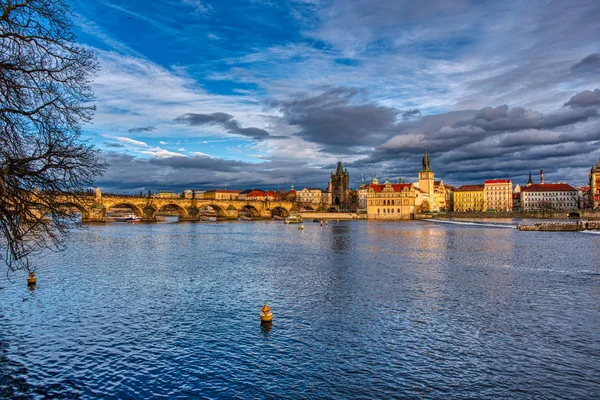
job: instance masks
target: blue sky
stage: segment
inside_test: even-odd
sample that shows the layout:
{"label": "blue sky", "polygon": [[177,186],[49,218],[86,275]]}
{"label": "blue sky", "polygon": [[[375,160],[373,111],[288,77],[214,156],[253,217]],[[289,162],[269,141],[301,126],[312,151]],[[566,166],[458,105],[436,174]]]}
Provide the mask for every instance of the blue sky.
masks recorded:
{"label": "blue sky", "polygon": [[545,169],[547,180],[585,184],[589,168],[600,159],[600,41],[600,4],[596,1],[515,1],[507,2],[358,0],[230,1],[178,0],[117,2],[72,0],[73,18],[80,43],[95,49],[102,71],[93,79],[97,110],[93,122],[83,132],[102,150],[101,156],[111,167],[96,183],[105,190],[124,192],[166,189],[245,188],[325,187],[336,160],[341,157],[351,173],[351,186],[357,187],[363,175],[416,180],[423,148],[429,150],[436,176],[451,184],[476,183],[488,178],[511,178],[516,183],[525,181],[529,170]]}

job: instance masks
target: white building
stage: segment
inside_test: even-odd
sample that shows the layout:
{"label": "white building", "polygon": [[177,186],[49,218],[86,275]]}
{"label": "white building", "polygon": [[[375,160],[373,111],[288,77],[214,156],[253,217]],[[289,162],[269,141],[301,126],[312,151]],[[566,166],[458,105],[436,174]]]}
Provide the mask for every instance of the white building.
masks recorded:
{"label": "white building", "polygon": [[548,184],[532,184],[521,189],[521,207],[523,211],[548,210],[573,210],[578,208],[578,201],[579,195],[576,189],[565,183],[552,183]]}
{"label": "white building", "polygon": [[307,206],[315,209],[322,205],[327,206],[331,205],[331,193],[321,189],[315,188],[305,188],[299,191],[296,191],[296,202],[301,206]]}

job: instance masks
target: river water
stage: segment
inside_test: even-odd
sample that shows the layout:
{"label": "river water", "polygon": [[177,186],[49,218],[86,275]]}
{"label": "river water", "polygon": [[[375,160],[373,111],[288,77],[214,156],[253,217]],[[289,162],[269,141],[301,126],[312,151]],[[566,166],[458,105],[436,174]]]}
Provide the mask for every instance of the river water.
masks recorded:
{"label": "river water", "polygon": [[[518,232],[511,221],[491,226],[428,222],[379,223],[363,221],[330,222],[328,226],[306,221],[304,230],[274,222],[123,224],[96,226],[72,234],[67,251],[39,256],[38,287],[32,291],[27,289],[25,273],[0,279],[0,397],[143,398],[437,398],[543,398],[600,399],[600,236],[593,233]],[[260,326],[259,311],[265,301],[275,314],[271,327]]]}

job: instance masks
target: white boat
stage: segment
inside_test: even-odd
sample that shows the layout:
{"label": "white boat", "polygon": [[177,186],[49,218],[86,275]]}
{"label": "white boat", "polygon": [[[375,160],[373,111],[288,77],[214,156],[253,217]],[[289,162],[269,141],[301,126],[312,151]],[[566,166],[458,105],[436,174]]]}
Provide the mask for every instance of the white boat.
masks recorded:
{"label": "white boat", "polygon": [[297,214],[291,214],[291,215],[284,219],[284,223],[287,224],[303,223],[301,222],[303,221],[301,216]]}

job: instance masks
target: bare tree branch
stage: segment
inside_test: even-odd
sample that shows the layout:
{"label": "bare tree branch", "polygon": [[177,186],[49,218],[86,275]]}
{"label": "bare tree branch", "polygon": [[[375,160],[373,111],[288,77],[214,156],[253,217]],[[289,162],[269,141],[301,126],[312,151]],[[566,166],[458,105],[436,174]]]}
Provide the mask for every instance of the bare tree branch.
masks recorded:
{"label": "bare tree branch", "polygon": [[63,239],[73,225],[73,216],[63,203],[65,196],[77,198],[93,184],[93,179],[104,171],[105,166],[97,161],[97,150],[81,138],[81,125],[91,120],[95,107],[91,103],[94,99],[89,79],[99,68],[92,52],[76,43],[70,19],[70,11],[65,0],[0,0],[0,250],[10,270],[33,269],[28,257],[45,248],[63,250]]}

